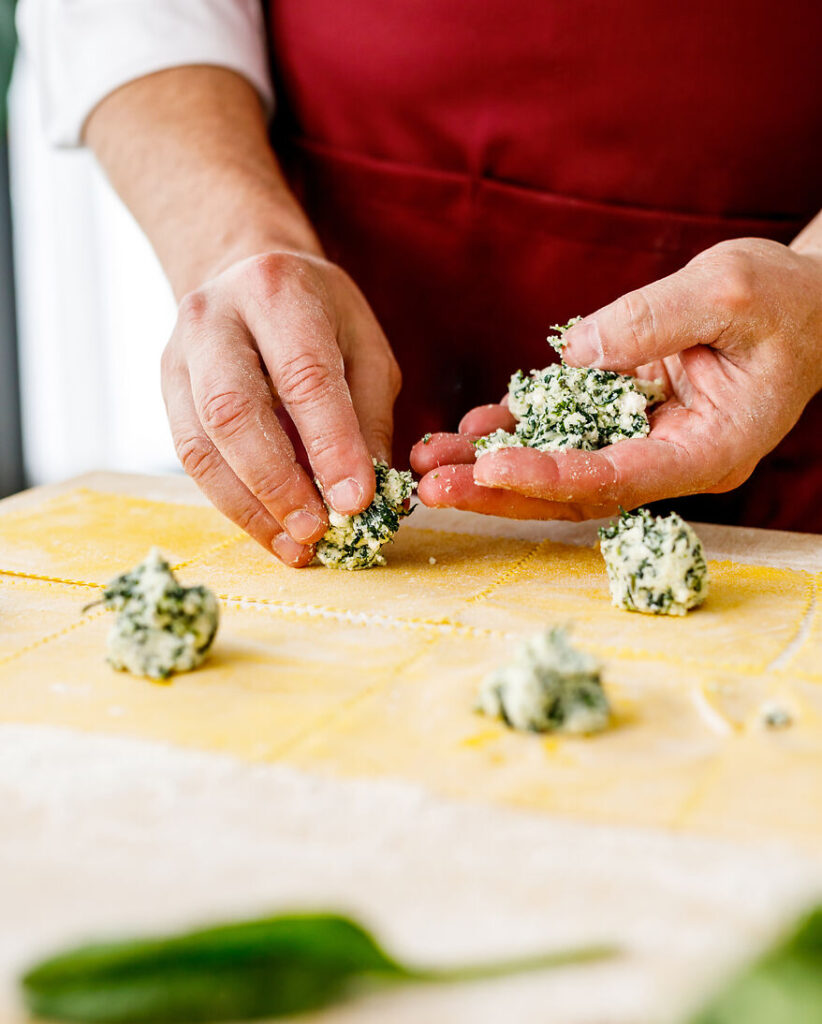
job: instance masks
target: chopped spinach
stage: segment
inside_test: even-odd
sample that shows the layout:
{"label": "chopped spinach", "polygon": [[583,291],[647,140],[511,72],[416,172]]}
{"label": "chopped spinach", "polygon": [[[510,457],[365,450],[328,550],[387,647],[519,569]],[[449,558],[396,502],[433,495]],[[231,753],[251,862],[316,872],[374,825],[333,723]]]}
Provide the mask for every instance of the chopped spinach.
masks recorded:
{"label": "chopped spinach", "polygon": [[374,460],[376,491],[374,501],[363,512],[352,516],[342,515],[329,508],[329,528],[316,547],[316,558],[327,567],[353,570],[386,564],[380,550],[392,540],[399,528],[401,519],[411,513],[406,504],[415,487],[410,472],[389,468],[385,462]]}
{"label": "chopped spinach", "polygon": [[647,509],[640,509],[634,514],[623,511],[618,520],[599,530],[600,544],[609,580],[612,603],[618,607],[646,613],[682,615],[703,602],[708,592],[709,576],[701,542],[692,528],[674,513],[666,517],[653,517]]}
{"label": "chopped spinach", "polygon": [[118,613],[108,637],[108,659],[113,667],[158,680],[165,680],[173,673],[193,669],[203,661],[213,642],[219,624],[219,605],[213,593],[204,586],[182,587],[160,552],[156,547],[141,565],[109,582],[103,593],[102,605]]}
{"label": "chopped spinach", "polygon": [[561,731],[569,733],[592,733],[606,728],[610,718],[610,706],[601,682],[599,665],[592,656],[571,646],[565,629],[555,627],[529,638],[518,648],[511,662],[491,673],[483,682],[476,709],[499,718],[513,728],[538,732]]}

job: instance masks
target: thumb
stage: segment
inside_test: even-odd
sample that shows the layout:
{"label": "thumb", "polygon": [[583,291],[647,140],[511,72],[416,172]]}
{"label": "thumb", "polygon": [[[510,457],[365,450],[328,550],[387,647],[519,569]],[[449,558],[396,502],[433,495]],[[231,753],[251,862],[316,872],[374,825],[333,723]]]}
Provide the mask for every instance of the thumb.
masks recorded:
{"label": "thumb", "polygon": [[730,324],[731,313],[718,299],[717,267],[697,261],[677,272],[640,289],[628,293],[584,319],[566,332],[563,357],[569,365],[624,371],[673,355],[697,344],[712,344]]}

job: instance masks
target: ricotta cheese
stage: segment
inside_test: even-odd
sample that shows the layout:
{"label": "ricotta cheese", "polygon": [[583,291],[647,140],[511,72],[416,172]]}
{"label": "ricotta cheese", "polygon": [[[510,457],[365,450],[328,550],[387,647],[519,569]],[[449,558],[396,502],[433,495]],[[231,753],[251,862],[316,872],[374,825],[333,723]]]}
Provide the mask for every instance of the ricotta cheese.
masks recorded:
{"label": "ricotta cheese", "polygon": [[[511,377],[508,389],[508,406],[517,423],[514,432],[498,430],[474,442],[478,455],[509,447],[528,447],[546,451],[567,449],[596,450],[624,439],[647,436],[650,428],[645,407],[665,397],[660,381],[647,382],[622,374],[598,369],[570,367],[561,362],[526,374],[520,370]],[[565,325],[553,325],[554,335],[547,340],[561,356],[565,332],[582,318],[577,317]]]}
{"label": "ricotta cheese", "polygon": [[476,708],[483,713],[500,718],[514,729],[541,732],[559,731],[574,734],[585,734],[600,731],[607,727],[611,714],[608,700],[601,683],[599,663],[590,655],[571,646],[565,629],[554,627],[529,638],[518,648],[511,662],[488,675],[482,684]]}
{"label": "ricotta cheese", "polygon": [[324,565],[331,568],[353,570],[386,564],[381,549],[392,540],[399,528],[401,519],[411,513],[406,504],[415,488],[411,473],[390,468],[385,462],[374,460],[376,480],[376,495],[370,506],[361,513],[352,516],[342,515],[329,508],[329,528],[316,546],[316,557]]}
{"label": "ricotta cheese", "polygon": [[561,356],[565,345],[564,335],[569,329],[582,320],[582,316],[576,316],[563,325],[556,324],[551,326],[551,332],[546,339],[556,352]]}
{"label": "ricotta cheese", "polygon": [[655,517],[646,509],[641,509],[635,514],[623,512],[618,521],[599,529],[600,545],[608,574],[612,604],[620,608],[652,614],[682,615],[705,601],[709,588],[709,576],[701,542],[691,526],[675,513],[662,517]]}
{"label": "ricotta cheese", "polygon": [[176,579],[168,563],[155,547],[143,563],[109,583],[104,592],[102,604],[118,613],[108,637],[108,661],[114,668],[160,680],[168,678],[171,674],[195,669],[205,658],[212,644],[218,628],[219,606],[215,595],[204,586],[182,587]]}

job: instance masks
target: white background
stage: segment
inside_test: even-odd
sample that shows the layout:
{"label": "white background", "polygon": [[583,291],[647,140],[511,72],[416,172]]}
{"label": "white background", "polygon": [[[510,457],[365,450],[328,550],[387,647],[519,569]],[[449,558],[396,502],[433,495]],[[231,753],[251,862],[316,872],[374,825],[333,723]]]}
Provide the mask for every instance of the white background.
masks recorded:
{"label": "white background", "polygon": [[88,153],[52,149],[44,138],[34,81],[21,54],[10,96],[10,143],[20,350],[24,458],[31,483],[51,482],[93,469],[160,473],[178,468],[167,425],[159,385],[159,357],[175,322],[175,304],[157,260],[137,225],[112,191]]}

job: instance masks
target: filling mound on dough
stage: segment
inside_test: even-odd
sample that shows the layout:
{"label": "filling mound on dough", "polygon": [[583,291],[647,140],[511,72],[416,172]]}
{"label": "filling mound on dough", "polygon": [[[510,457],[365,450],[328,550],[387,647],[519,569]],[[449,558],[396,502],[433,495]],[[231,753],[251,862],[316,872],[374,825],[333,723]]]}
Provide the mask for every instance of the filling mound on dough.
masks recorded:
{"label": "filling mound on dough", "polygon": [[607,727],[611,713],[609,703],[601,682],[599,664],[591,655],[572,646],[564,629],[556,627],[530,637],[517,649],[511,662],[490,674],[482,683],[476,708],[485,714],[500,718],[513,728],[539,732],[559,731],[572,734],[586,734],[601,731]]}
{"label": "filling mound on dough", "polygon": [[[517,422],[514,432],[498,430],[474,442],[478,455],[509,447],[526,447],[544,450],[578,449],[592,451],[625,439],[644,437],[650,430],[646,407],[663,398],[660,382],[643,381],[627,375],[598,369],[570,367],[561,362],[526,374],[520,370],[511,377],[508,389],[508,407]],[[567,324],[554,326],[555,335],[547,339],[561,355],[564,333],[581,318],[576,318]]]}
{"label": "filling mound on dough", "polygon": [[385,462],[374,460],[376,483],[375,498],[369,507],[359,514],[351,516],[342,515],[329,508],[329,528],[316,546],[316,558],[327,567],[350,570],[362,569],[385,564],[381,549],[392,540],[399,528],[401,519],[412,511],[405,506],[415,487],[411,473],[390,468]]}
{"label": "filling mound on dough", "polygon": [[701,604],[708,594],[709,576],[701,542],[691,526],[675,513],[662,517],[655,517],[645,508],[633,514],[623,512],[618,520],[599,530],[600,544],[608,575],[612,602],[616,607],[652,614],[684,615],[688,610]]}
{"label": "filling mound on dough", "polygon": [[114,668],[159,680],[166,679],[174,673],[192,670],[204,660],[216,635],[219,619],[219,606],[215,595],[204,586],[181,587],[159,549],[154,548],[144,562],[133,570],[116,578],[105,588],[102,603],[108,608],[119,612],[108,636],[108,660]]}

